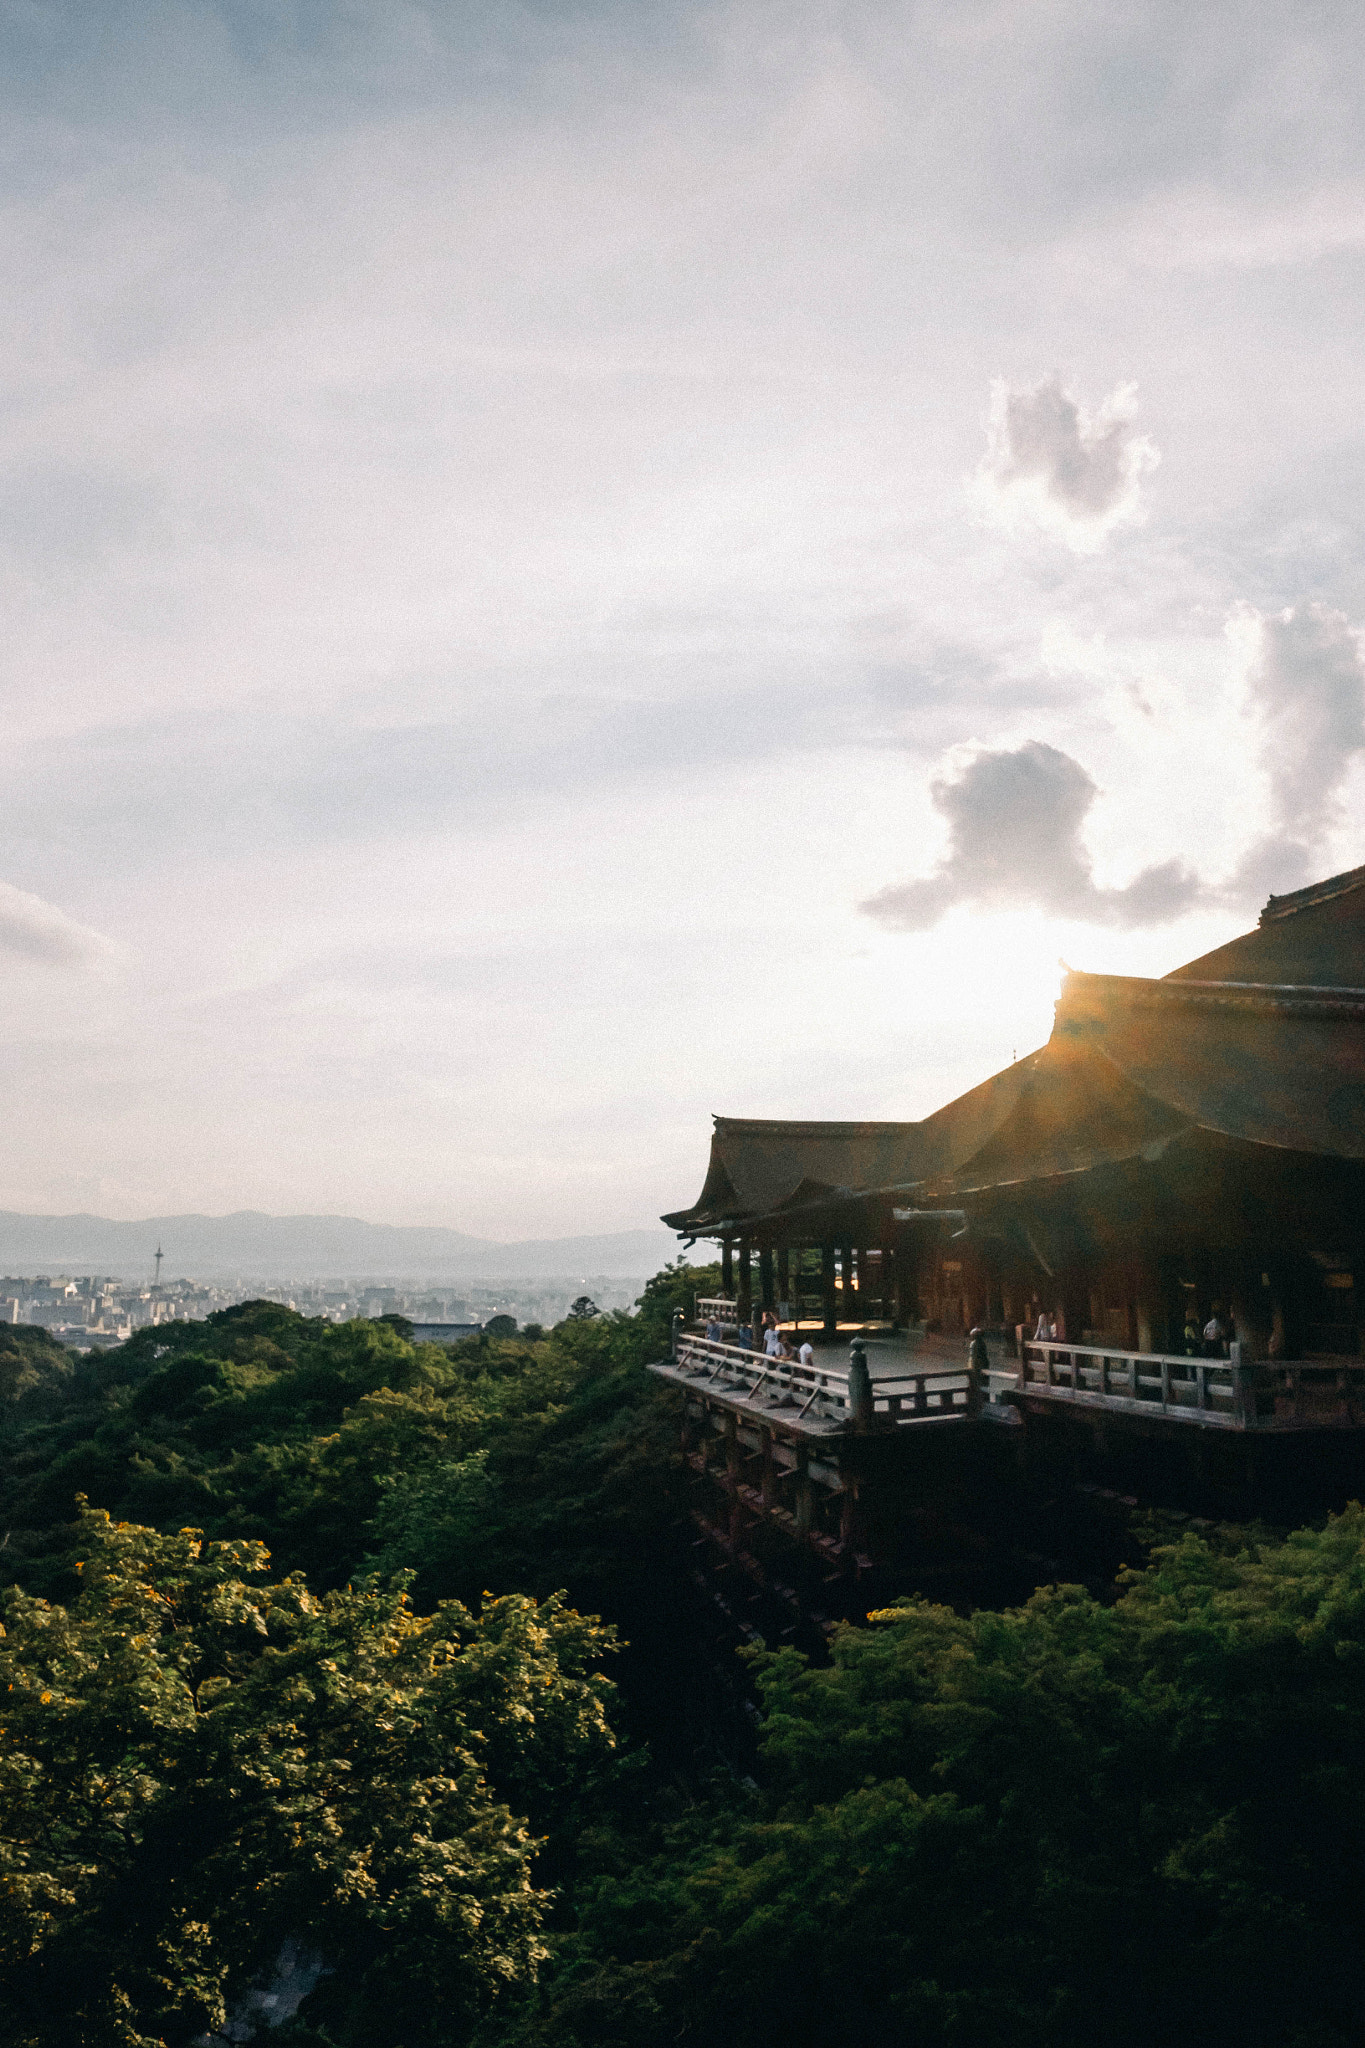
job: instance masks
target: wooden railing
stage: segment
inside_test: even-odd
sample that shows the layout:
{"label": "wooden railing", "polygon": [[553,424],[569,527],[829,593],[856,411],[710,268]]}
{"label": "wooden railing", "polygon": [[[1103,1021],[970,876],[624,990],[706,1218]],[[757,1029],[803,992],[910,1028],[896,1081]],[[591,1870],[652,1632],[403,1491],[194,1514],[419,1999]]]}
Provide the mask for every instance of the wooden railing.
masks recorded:
{"label": "wooden railing", "polygon": [[[849,1418],[848,1364],[844,1361],[803,1365],[799,1360],[768,1356],[731,1344],[681,1331],[675,1360],[677,1370],[722,1393],[744,1388],[746,1401],[764,1392],[773,1401],[790,1394],[794,1402],[791,1412],[798,1421],[809,1413]],[[873,1381],[873,1414],[894,1426],[924,1418],[975,1413],[981,1393],[965,1359],[959,1365],[943,1361],[918,1367],[913,1364],[877,1378]]]}
{"label": "wooden railing", "polygon": [[703,1324],[714,1321],[733,1328],[737,1323],[737,1303],[733,1298],[723,1297],[698,1298],[696,1302],[696,1316]]}
{"label": "wooden railing", "polygon": [[1269,1362],[1258,1367],[1258,1422],[1260,1427],[1291,1426],[1365,1426],[1365,1363],[1357,1358],[1343,1358]]}
{"label": "wooden railing", "polygon": [[1334,1425],[1365,1426],[1365,1363],[1359,1360],[1261,1361],[1195,1358],[1022,1338],[1016,1370],[992,1372],[994,1387],[1053,1398],[1069,1399],[1128,1412],[1148,1412],[1238,1429]]}

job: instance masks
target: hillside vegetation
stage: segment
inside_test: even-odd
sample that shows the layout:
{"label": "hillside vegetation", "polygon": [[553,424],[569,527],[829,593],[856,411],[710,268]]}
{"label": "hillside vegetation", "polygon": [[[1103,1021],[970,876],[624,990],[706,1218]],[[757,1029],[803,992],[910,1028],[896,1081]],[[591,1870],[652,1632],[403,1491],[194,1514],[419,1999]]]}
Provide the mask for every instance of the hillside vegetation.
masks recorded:
{"label": "hillside vegetation", "polygon": [[1365,1514],[1285,1537],[1212,1530],[1159,1549],[1105,1601],[1077,1588],[1043,1588],[1022,1609],[958,1614],[911,1598],[835,1638],[820,1668],[788,1649],[745,1653],[762,1717],[756,1778],[736,1778],[689,1741],[689,1673],[706,1655],[687,1580],[689,1534],[673,1414],[643,1365],[663,1350],[674,1302],[712,1274],[675,1268],[651,1283],[636,1315],[571,1321],[546,1335],[415,1346],[397,1324],[322,1325],[259,1302],[77,1362],[39,1345],[0,1381],[8,1594],[0,1668],[0,2042],[7,2048],[177,2048],[230,2024],[251,1984],[267,1987],[283,1945],[314,1958],[315,1989],[268,2038],[280,2048],[793,2048],[889,2041],[947,2048],[1061,2048],[1195,2041],[1217,2048],[1343,2048],[1365,2028]]}

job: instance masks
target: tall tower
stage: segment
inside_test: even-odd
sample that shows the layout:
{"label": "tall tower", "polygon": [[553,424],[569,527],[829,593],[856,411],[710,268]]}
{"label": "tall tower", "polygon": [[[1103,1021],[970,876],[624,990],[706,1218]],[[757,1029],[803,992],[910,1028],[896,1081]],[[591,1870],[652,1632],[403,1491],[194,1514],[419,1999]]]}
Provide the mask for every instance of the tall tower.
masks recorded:
{"label": "tall tower", "polygon": [[160,1272],[164,1254],[162,1249],[158,1243],[154,1259],[154,1277],[153,1284],[154,1288],[159,1287]]}

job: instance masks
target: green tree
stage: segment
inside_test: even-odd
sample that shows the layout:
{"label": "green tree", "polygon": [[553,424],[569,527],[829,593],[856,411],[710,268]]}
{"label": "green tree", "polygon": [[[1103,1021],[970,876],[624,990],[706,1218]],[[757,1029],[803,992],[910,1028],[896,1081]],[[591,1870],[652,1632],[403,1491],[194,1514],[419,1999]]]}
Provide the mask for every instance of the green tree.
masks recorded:
{"label": "green tree", "polygon": [[60,1344],[48,1330],[34,1326],[0,1324],[0,1404],[14,1403],[26,1398],[31,1410],[41,1402],[46,1405],[65,1392],[77,1364],[77,1355]]}
{"label": "green tree", "polygon": [[66,1608],[11,1592],[0,1650],[0,2019],[6,2048],[151,2048],[221,2026],[231,1999],[290,1937],[312,1944],[333,1967],[307,2005],[337,2043],[418,2045],[460,2039],[478,2011],[538,1970],[546,1899],[533,1880],[531,1824],[606,1765],[608,1682],[595,1670],[611,1634],[554,1599],[539,1603],[514,1594],[488,1603],[479,1619],[455,1602],[419,1618],[402,1592],[368,1586],[315,1596],[299,1576],[271,1581],[261,1545],[204,1542],[194,1529],[167,1536],[87,1510],[80,1519],[79,1594]]}
{"label": "green tree", "polygon": [[1152,2041],[1197,2042],[1208,2048],[1343,2048],[1360,2040],[1365,2007],[1365,1512],[1356,1507],[1319,1529],[1230,1547],[1190,1535],[1158,1552],[1109,1605],[1078,1588],[1045,1588],[1018,1611],[964,1614],[910,1600],[835,1636],[829,1666],[815,1669],[790,1649],[753,1657],[764,1713],[761,1792],[707,1802],[624,1845],[607,1836],[577,1885],[578,1927],[561,1944],[537,2039],[639,2047],[663,2037],[715,2048],[850,2048],[876,2038],[934,2048],[1144,2048]]}

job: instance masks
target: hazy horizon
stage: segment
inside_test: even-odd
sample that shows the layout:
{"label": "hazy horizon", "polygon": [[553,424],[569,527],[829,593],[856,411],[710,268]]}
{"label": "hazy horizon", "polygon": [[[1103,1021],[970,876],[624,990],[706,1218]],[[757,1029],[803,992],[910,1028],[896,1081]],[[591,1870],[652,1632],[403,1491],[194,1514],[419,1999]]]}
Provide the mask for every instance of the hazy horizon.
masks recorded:
{"label": "hazy horizon", "polygon": [[211,1279],[229,1275],[276,1281],[463,1282],[609,1277],[644,1280],[677,1255],[677,1240],[662,1228],[537,1239],[490,1240],[438,1226],[391,1225],[343,1215],[275,1215],[246,1209],[217,1216],[189,1213],[137,1219],[110,1219],[91,1214],[46,1215],[0,1210],[0,1273],[110,1272],[122,1277],[151,1268],[156,1249],[164,1251],[164,1279]]}
{"label": "hazy horizon", "polygon": [[3,422],[0,509],[8,774],[0,843],[5,1207],[21,1212],[366,1214],[506,1241],[649,1229],[701,1187],[711,1116],[919,1118],[1047,1037],[1059,966],[1160,974],[1252,924],[1265,894],[1365,860],[1360,296],[1365,249],[1365,75],[1356,7],[1015,5],[1013,0],[732,0],[732,4],[260,7],[236,0],[41,0],[0,17]]}

